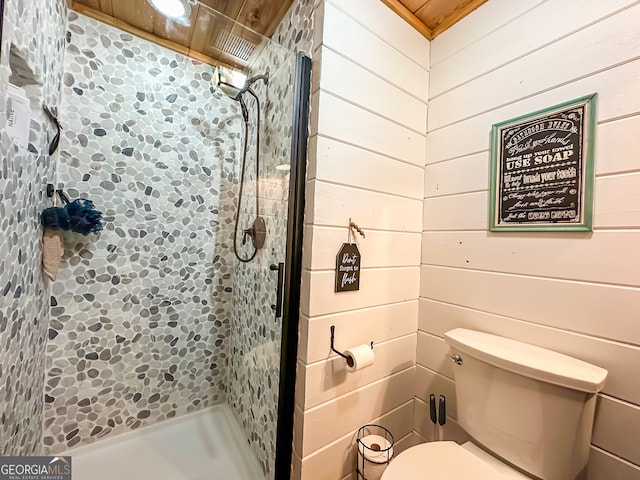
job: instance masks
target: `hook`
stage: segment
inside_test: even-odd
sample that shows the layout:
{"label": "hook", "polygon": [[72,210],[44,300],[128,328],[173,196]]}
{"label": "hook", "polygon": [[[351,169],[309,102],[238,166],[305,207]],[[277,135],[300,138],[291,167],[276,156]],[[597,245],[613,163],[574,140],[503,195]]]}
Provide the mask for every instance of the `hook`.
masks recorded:
{"label": "hook", "polygon": [[57,192],[60,199],[65,205],[70,203],[70,201],[68,197],[64,192],[63,189],[59,189],[55,191]]}
{"label": "hook", "polygon": [[349,221],[349,226],[350,230],[354,229],[364,238],[366,238],[366,236],[363,230],[355,223],[350,218]]}
{"label": "hook", "polygon": [[47,106],[43,104],[43,109],[49,118],[55,125],[57,129],[57,132],[52,141],[49,147],[49,154],[50,156],[54,154],[58,147],[59,142],[62,128],[57,118]]}

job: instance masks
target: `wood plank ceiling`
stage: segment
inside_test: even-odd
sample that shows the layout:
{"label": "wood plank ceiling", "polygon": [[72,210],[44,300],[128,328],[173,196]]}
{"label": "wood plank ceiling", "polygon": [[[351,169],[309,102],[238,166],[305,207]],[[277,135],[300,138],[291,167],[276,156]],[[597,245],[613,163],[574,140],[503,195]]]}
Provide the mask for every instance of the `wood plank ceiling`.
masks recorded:
{"label": "wood plank ceiling", "polygon": [[71,5],[74,10],[184,54],[198,59],[207,63],[228,65],[241,69],[246,68],[264,45],[266,37],[270,37],[294,0],[182,0],[187,8],[186,16],[179,18],[169,18],[157,11],[148,0],[71,0]]}
{"label": "wood plank ceiling", "polygon": [[[183,0],[188,7],[185,17],[178,19],[168,18],[156,10],[148,0],[69,0],[74,10],[207,63],[231,66],[242,70],[249,66],[266,42],[265,37],[270,37],[294,0]],[[482,5],[488,0],[380,0],[430,40]]]}
{"label": "wood plank ceiling", "polygon": [[488,0],[380,0],[382,1],[427,38],[431,40],[446,30],[486,2]]}

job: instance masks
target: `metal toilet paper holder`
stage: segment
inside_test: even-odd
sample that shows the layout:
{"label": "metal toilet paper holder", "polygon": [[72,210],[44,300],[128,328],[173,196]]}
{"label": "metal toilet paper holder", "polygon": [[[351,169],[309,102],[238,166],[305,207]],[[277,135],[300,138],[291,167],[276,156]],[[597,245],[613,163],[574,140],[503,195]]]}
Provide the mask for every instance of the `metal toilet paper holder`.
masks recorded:
{"label": "metal toilet paper holder", "polygon": [[[353,358],[337,350],[334,345],[335,330],[335,326],[333,324],[330,328],[331,334],[331,341],[330,339],[331,350],[337,354],[345,359],[349,367],[353,367],[354,362]],[[370,343],[372,351],[374,347],[374,342],[372,341]]]}
{"label": "metal toilet paper holder", "polygon": [[[368,454],[375,453],[383,461],[370,465],[373,466],[388,465],[393,456],[394,438],[390,431],[381,425],[373,424],[368,424],[359,428],[356,441],[357,450],[357,467],[356,465],[357,480],[367,480],[366,471],[366,467]],[[384,438],[388,442],[389,446],[385,448],[375,443],[369,446],[362,440],[369,435],[377,435]]]}

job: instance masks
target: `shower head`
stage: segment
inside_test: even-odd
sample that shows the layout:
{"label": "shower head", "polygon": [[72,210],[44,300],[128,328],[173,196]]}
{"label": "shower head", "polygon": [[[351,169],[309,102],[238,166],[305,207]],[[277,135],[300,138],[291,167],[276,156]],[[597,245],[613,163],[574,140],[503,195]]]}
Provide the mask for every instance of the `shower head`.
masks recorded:
{"label": "shower head", "polygon": [[259,75],[248,78],[247,75],[239,71],[219,66],[214,68],[212,82],[215,91],[220,91],[233,100],[240,100],[241,96],[258,80],[262,80],[268,84],[268,74]]}
{"label": "shower head", "polygon": [[244,73],[234,70],[221,67],[215,67],[213,72],[212,83],[215,91],[220,91],[231,99],[237,100],[247,82],[247,77]]}

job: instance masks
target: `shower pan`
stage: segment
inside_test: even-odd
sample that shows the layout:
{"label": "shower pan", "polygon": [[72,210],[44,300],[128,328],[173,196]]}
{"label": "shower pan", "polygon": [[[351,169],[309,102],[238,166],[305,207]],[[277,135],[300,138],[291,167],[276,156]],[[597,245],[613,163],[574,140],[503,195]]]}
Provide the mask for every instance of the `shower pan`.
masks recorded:
{"label": "shower pan", "polygon": [[[67,245],[59,277],[51,288],[51,316],[46,355],[43,453],[77,455],[78,472],[98,471],[115,462],[134,469],[135,458],[153,458],[177,480],[183,467],[215,469],[221,442],[237,448],[227,455],[239,465],[255,465],[236,480],[284,478],[290,467],[293,420],[308,114],[310,59],[265,39],[238,84],[227,79],[237,73],[202,64],[72,11],[69,16],[69,43],[66,50],[61,123],[65,125],[57,168],[58,181],[73,198],[87,193],[103,211],[106,225],[100,236],[86,243]],[[123,480],[141,478],[124,468],[116,475]],[[198,458],[185,463],[188,452],[199,451]],[[211,472],[204,471],[183,478],[203,478]],[[290,172],[276,168],[290,162]]]}

